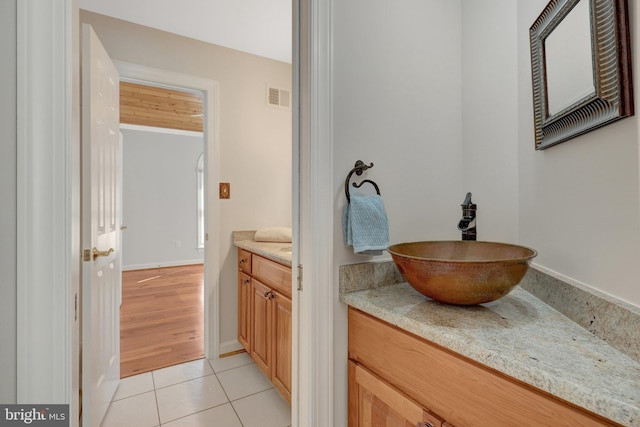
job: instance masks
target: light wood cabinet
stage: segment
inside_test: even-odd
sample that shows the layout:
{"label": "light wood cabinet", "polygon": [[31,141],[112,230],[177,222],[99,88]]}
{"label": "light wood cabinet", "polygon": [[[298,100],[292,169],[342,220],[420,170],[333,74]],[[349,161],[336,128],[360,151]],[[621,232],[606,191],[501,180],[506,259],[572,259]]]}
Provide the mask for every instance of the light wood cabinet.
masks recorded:
{"label": "light wood cabinet", "polygon": [[239,262],[238,291],[238,339],[250,355],[256,364],[286,399],[291,403],[292,322],[291,311],[291,268],[239,248],[238,257]]}
{"label": "light wood cabinet", "polygon": [[249,353],[251,352],[250,346],[251,298],[251,277],[247,274],[240,271],[238,275],[238,298],[239,302],[238,307],[238,340]]}
{"label": "light wood cabinet", "polygon": [[[410,425],[417,426],[415,409],[398,409],[411,407],[403,401],[413,402],[428,415],[433,416],[435,421],[419,421],[425,425],[491,427],[564,426],[568,427],[615,426],[619,424],[559,399],[541,390],[537,389],[426,340],[416,336],[353,308],[349,308],[349,357],[350,361],[349,396],[349,427],[387,426],[404,424],[376,424],[373,417],[379,418],[392,410],[402,415]],[[363,381],[358,379],[358,372],[368,372],[374,379],[363,385]],[[360,397],[366,389],[369,397]],[[385,396],[400,396],[391,398]]]}

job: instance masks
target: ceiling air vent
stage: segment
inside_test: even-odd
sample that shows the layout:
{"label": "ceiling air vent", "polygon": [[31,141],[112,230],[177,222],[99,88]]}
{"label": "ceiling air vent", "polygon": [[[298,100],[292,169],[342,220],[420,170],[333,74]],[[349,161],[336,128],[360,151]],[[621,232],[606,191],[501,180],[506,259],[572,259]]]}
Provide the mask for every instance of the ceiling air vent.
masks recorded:
{"label": "ceiling air vent", "polygon": [[286,109],[290,109],[291,105],[291,95],[290,91],[278,88],[268,85],[267,90],[266,96],[267,106],[272,107]]}

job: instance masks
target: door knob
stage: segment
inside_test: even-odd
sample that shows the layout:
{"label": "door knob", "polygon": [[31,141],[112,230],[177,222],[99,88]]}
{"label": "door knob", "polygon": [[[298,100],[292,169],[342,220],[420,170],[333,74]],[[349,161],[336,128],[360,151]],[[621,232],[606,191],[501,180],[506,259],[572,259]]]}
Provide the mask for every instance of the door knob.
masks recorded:
{"label": "door knob", "polygon": [[121,225],[120,228],[120,230],[126,230],[127,228],[127,226],[125,225]]}
{"label": "door knob", "polygon": [[92,251],[93,255],[93,259],[94,261],[99,257],[103,256],[107,256],[114,252],[114,250],[113,248],[109,248],[109,250],[105,251],[99,251],[95,246]]}

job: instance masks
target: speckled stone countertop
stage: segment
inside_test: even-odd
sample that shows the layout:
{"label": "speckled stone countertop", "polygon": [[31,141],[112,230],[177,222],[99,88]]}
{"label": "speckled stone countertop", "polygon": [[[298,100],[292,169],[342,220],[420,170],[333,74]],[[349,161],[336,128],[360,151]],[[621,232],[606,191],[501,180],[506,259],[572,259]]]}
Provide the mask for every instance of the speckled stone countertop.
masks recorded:
{"label": "speckled stone countertop", "polygon": [[235,246],[265,257],[271,260],[290,267],[292,263],[292,253],[290,250],[293,244],[289,242],[279,243],[281,242],[257,242],[253,240],[253,235],[255,234],[255,230],[251,230],[249,231],[233,231],[233,241]]}
{"label": "speckled stone countertop", "polygon": [[442,304],[424,297],[405,282],[373,289],[361,290],[340,294],[340,301],[407,331],[452,350],[457,353],[626,426],[640,426],[640,364],[609,345],[537,298],[519,287],[500,300],[478,306],[464,307]]}

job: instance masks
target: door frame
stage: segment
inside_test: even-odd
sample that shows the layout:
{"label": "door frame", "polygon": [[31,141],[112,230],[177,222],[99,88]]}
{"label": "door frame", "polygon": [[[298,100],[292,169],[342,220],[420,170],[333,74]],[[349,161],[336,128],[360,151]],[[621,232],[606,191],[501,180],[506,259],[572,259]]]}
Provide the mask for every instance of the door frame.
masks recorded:
{"label": "door frame", "polygon": [[[79,28],[79,11],[77,0],[18,0],[17,4],[18,64],[17,110],[18,114],[17,205],[18,216],[17,239],[17,403],[70,403],[70,424],[77,427],[79,420],[79,336],[74,301],[79,289],[80,253],[80,207]],[[334,425],[334,399],[345,395],[333,381],[333,309],[335,296],[333,290],[333,238],[333,218],[331,41],[332,1],[312,0],[292,0],[294,4],[294,96],[298,101],[294,122],[294,228],[298,233],[293,265],[304,264],[304,291],[294,293],[293,327],[294,339],[293,389],[293,426]],[[336,419],[337,426],[344,422]]]}
{"label": "door frame", "polygon": [[217,243],[220,239],[220,209],[217,194],[214,190],[216,184],[220,179],[220,169],[219,152],[220,136],[219,132],[220,124],[219,82],[209,79],[145,66],[122,61],[112,60],[119,72],[121,81],[128,81],[145,84],[198,91],[203,93],[204,119],[203,137],[204,141],[205,165],[205,229],[208,237],[205,241],[204,300],[204,342],[205,358],[214,358],[220,355],[219,329],[219,271],[220,247]]}
{"label": "door frame", "polygon": [[76,0],[54,0],[44,3],[37,0],[19,0],[17,4],[17,184],[17,279],[16,402],[24,404],[39,402],[69,404],[72,425],[79,419],[79,328],[78,315],[80,272],[80,156],[79,20]]}
{"label": "door frame", "polygon": [[[347,420],[342,414],[346,404],[346,392],[340,381],[334,382],[335,365],[334,354],[334,305],[338,297],[334,289],[333,238],[334,234],[333,143],[332,66],[332,0],[293,0],[294,44],[293,79],[295,110],[294,116],[293,225],[296,238],[293,254],[293,266],[303,265],[302,290],[294,293],[292,316],[294,339],[293,369],[292,418],[293,426],[344,426]],[[346,359],[336,362],[347,364]]]}

